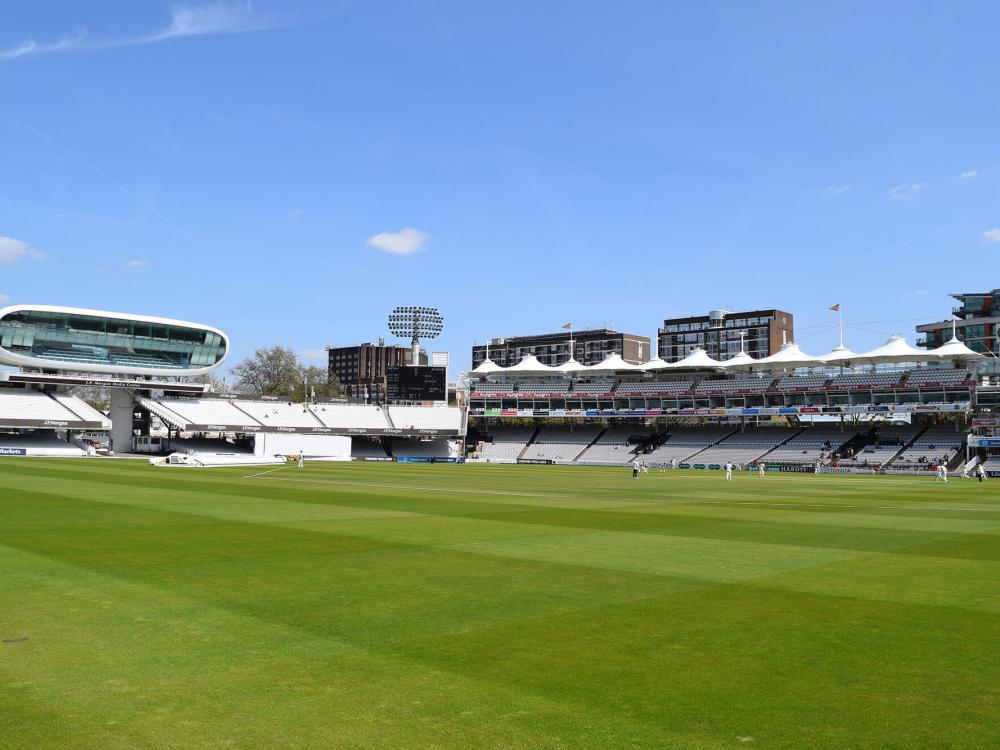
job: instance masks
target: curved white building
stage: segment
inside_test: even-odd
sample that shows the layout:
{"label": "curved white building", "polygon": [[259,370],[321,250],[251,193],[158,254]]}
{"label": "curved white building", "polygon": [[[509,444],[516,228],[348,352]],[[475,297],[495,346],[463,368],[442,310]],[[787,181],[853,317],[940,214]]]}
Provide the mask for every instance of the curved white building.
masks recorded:
{"label": "curved white building", "polygon": [[221,365],[229,353],[229,339],[221,330],[207,325],[165,318],[71,307],[43,305],[14,305],[0,309],[0,363],[28,369],[65,370],[122,375],[158,376],[194,376],[207,373]]}

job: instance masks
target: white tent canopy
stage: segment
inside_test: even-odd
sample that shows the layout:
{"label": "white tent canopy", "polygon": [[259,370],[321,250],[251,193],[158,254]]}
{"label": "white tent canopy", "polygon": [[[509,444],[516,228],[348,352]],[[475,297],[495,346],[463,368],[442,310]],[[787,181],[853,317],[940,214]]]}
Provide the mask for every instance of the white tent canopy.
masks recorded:
{"label": "white tent canopy", "polygon": [[955,336],[953,334],[952,338],[941,346],[929,351],[929,353],[941,359],[948,360],[971,360],[980,359],[985,356],[972,350]]}
{"label": "white tent canopy", "polygon": [[611,353],[602,362],[585,368],[585,373],[610,373],[625,371],[634,371],[641,370],[641,366],[631,364],[627,362],[618,353]]}
{"label": "white tent canopy", "polygon": [[721,362],[710,357],[703,348],[698,347],[692,350],[687,356],[676,362],[667,364],[667,369],[714,369],[723,366]]}
{"label": "white tent canopy", "polygon": [[530,354],[523,357],[521,361],[514,365],[498,371],[504,374],[519,375],[550,375],[559,374],[557,369],[539,362],[536,356]]}
{"label": "white tent canopy", "polygon": [[824,364],[821,358],[802,352],[798,345],[792,342],[787,342],[774,354],[760,359],[753,365],[753,369],[793,369],[801,367],[814,367]]}
{"label": "white tent canopy", "polygon": [[848,367],[852,362],[857,361],[860,355],[841,344],[826,354],[819,357],[826,364],[843,366]]}
{"label": "white tent canopy", "polygon": [[729,359],[721,361],[720,366],[727,370],[751,369],[759,360],[752,357],[741,349],[740,352]]}
{"label": "white tent canopy", "polygon": [[646,372],[653,372],[670,368],[672,365],[659,357],[657,357],[637,366],[637,369]]}
{"label": "white tent canopy", "polygon": [[936,361],[940,359],[938,355],[930,351],[917,349],[906,342],[902,336],[892,336],[881,346],[858,355],[855,364],[860,361],[869,362],[875,364],[885,364],[911,362],[919,362]]}
{"label": "white tent canopy", "polygon": [[587,367],[571,357],[570,359],[563,363],[552,368],[554,372],[566,375],[572,375],[587,371]]}
{"label": "white tent canopy", "polygon": [[493,374],[502,372],[506,369],[498,365],[490,359],[487,358],[475,368],[471,372],[470,374],[483,375]]}

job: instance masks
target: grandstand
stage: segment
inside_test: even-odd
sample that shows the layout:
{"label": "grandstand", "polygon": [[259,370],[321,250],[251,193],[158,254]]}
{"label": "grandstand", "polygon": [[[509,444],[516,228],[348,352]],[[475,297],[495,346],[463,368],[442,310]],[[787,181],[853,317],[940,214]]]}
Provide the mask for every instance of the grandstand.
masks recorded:
{"label": "grandstand", "polygon": [[700,426],[698,427],[678,427],[672,428],[665,442],[642,456],[646,462],[657,465],[664,464],[670,464],[675,461],[680,463],[720,441],[735,432],[737,428],[730,426]]}
{"label": "grandstand", "polygon": [[766,455],[765,460],[767,464],[782,465],[814,465],[818,462],[829,463],[832,454],[840,449],[845,444],[854,440],[861,434],[857,428],[842,429],[834,426],[813,426],[798,432],[783,444],[779,445]]}
{"label": "grandstand", "polygon": [[686,462],[704,466],[721,465],[729,461],[738,467],[751,464],[790,439],[799,431],[781,427],[756,427],[733,433],[722,440],[689,457]]}
{"label": "grandstand", "polygon": [[318,417],[304,404],[297,404],[289,402],[242,400],[233,403],[240,411],[248,415],[261,425],[272,425],[286,427],[297,427],[310,428],[324,426]]}
{"label": "grandstand", "polygon": [[965,444],[966,437],[964,433],[956,432],[953,425],[932,425],[919,435],[892,463],[893,468],[924,468],[932,464],[945,463],[951,463],[961,451]]}
{"label": "grandstand", "polygon": [[416,459],[454,459],[458,457],[458,451],[451,441],[444,439],[421,440],[409,438],[392,438],[391,443],[391,453],[397,460]]}
{"label": "grandstand", "polygon": [[842,455],[835,460],[839,466],[872,467],[881,467],[888,464],[907,446],[913,441],[923,428],[916,425],[882,425],[875,428],[863,437],[853,455]]}
{"label": "grandstand", "polygon": [[620,465],[632,461],[636,456],[636,452],[640,444],[644,443],[653,435],[650,428],[630,426],[608,428],[585,450],[576,459],[577,463]]}
{"label": "grandstand", "polygon": [[489,439],[483,441],[478,454],[478,460],[482,462],[501,463],[515,463],[535,434],[537,428],[531,427],[515,427],[499,425],[489,430]]}
{"label": "grandstand", "polygon": [[15,455],[57,457],[81,457],[87,455],[88,451],[81,447],[61,439],[52,431],[25,431],[21,432],[0,432],[0,455],[7,456]]}
{"label": "grandstand", "polygon": [[15,427],[42,427],[49,423],[53,426],[74,429],[94,428],[107,430],[110,426],[110,421],[76,396],[66,395],[49,395],[48,393],[19,389],[0,389],[0,426]]}
{"label": "grandstand", "polygon": [[532,443],[527,446],[522,455],[522,460],[539,461],[557,461],[566,462],[575,460],[598,436],[602,431],[601,426],[591,425],[581,425],[575,428],[567,427],[542,427]]}
{"label": "grandstand", "polygon": [[346,430],[353,428],[360,430],[382,431],[389,427],[389,422],[384,409],[380,406],[342,403],[313,404],[310,409],[323,426],[333,429]]}

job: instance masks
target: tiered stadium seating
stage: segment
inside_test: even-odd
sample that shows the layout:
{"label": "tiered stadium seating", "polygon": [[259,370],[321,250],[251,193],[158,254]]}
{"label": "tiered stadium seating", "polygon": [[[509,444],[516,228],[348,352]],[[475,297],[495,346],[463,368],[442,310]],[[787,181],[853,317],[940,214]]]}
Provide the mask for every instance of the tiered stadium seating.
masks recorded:
{"label": "tiered stadium seating", "polygon": [[621,382],[615,391],[615,395],[626,396],[634,395],[638,396],[681,393],[690,391],[694,383],[690,378],[685,380],[643,381],[639,382]]}
{"label": "tiered stadium seating", "polygon": [[984,471],[989,472],[1000,472],[1000,455],[993,455],[987,457],[983,463]]}
{"label": "tiered stadium seating", "polygon": [[527,445],[535,431],[534,427],[520,427],[498,426],[490,429],[490,436],[493,441],[484,441],[477,459],[482,462],[501,463],[514,463],[518,457]]}
{"label": "tiered stadium seating", "polygon": [[507,383],[494,383],[482,381],[478,381],[471,385],[472,397],[495,396],[511,394],[514,390],[514,385]]}
{"label": "tiered stadium seating", "polygon": [[38,431],[18,433],[0,433],[0,448],[15,449],[24,449],[29,456],[78,457],[86,455],[84,450],[56,437],[54,432]]}
{"label": "tiered stadium seating", "polygon": [[390,427],[385,412],[382,407],[362,404],[314,404],[309,408],[324,426],[339,429],[344,429],[352,427],[370,429],[382,429]]}
{"label": "tiered stadium seating", "polygon": [[774,449],[793,435],[793,431],[784,427],[758,427],[735,433],[722,441],[690,457],[689,462],[697,464],[723,464],[728,461],[738,466],[749,465]]}
{"label": "tiered stadium seating", "polygon": [[839,390],[854,390],[872,388],[883,388],[898,385],[902,376],[903,372],[870,372],[866,373],[844,373],[836,375],[830,382],[830,387]]}
{"label": "tiered stadium seating", "polygon": [[702,426],[698,427],[681,427],[673,428],[666,442],[649,453],[639,457],[651,464],[670,464],[673,459],[680,463],[686,459],[734,432],[736,428],[725,426]]}
{"label": "tiered stadium seating", "polygon": [[824,388],[830,378],[824,375],[785,375],[775,384],[774,389],[780,391],[800,391],[819,390]]}
{"label": "tiered stadium seating", "polygon": [[582,425],[573,430],[565,427],[545,427],[540,430],[533,443],[524,451],[523,458],[537,460],[568,461],[574,460],[579,453],[601,433],[602,427],[591,425]]}
{"label": "tiered stadium seating", "polygon": [[768,377],[760,378],[756,376],[739,376],[734,378],[703,380],[697,385],[696,394],[716,393],[759,392],[768,389],[774,379]]}
{"label": "tiered stadium seating", "polygon": [[193,399],[164,398],[157,401],[140,398],[140,403],[166,421],[183,430],[188,425],[222,425],[235,427],[260,427],[259,422],[237,407],[235,403],[225,399]]}
{"label": "tiered stadium seating", "polygon": [[423,441],[415,439],[401,438],[393,438],[391,442],[391,453],[397,458],[445,458],[454,457],[456,454],[449,440],[439,439]]}
{"label": "tiered stadium seating", "polygon": [[614,386],[614,380],[601,380],[603,381],[580,382],[573,383],[573,393],[577,395],[603,395],[611,392]]}
{"label": "tiered stadium seating", "polygon": [[765,463],[788,465],[813,465],[819,460],[827,462],[831,453],[858,436],[859,430],[852,428],[841,431],[839,427],[825,426],[806,428],[785,443],[764,456]]}
{"label": "tiered stadium seating", "polygon": [[258,401],[241,400],[235,403],[239,409],[248,414],[263,425],[293,427],[318,427],[322,425],[319,419],[305,405],[286,402]]}
{"label": "tiered stadium seating", "polygon": [[911,386],[916,386],[920,388],[928,388],[934,386],[957,386],[973,381],[971,374],[965,370],[936,368],[922,368],[907,373],[906,383]]}
{"label": "tiered stadium seating", "polygon": [[457,431],[461,430],[462,413],[460,408],[447,406],[433,407],[403,406],[390,406],[388,408],[389,417],[392,423],[396,428],[407,429],[431,429]]}
{"label": "tiered stadium seating", "polygon": [[582,463],[593,463],[619,465],[632,461],[635,455],[636,442],[634,438],[647,438],[651,433],[651,429],[640,427],[615,427],[607,430],[575,460]]}
{"label": "tiered stadium seating", "polygon": [[81,419],[85,421],[94,421],[103,423],[105,429],[110,429],[111,423],[109,418],[92,407],[80,398],[76,396],[65,394],[55,394],[53,398]]}
{"label": "tiered stadium seating", "polygon": [[837,465],[848,466],[867,466],[872,467],[885,465],[906,445],[913,440],[922,428],[918,426],[908,425],[883,425],[878,427],[873,436],[868,440],[868,444],[862,448],[851,458],[837,458]]}
{"label": "tiered stadium seating", "polygon": [[956,433],[953,425],[932,425],[923,433],[891,464],[895,467],[911,467],[951,460],[954,455],[965,445],[966,433]]}
{"label": "tiered stadium seating", "polygon": [[386,458],[387,454],[380,442],[364,437],[351,437],[351,458]]}
{"label": "tiered stadium seating", "polygon": [[527,382],[518,384],[517,389],[518,393],[521,397],[532,395],[538,396],[557,395],[564,395],[570,390],[570,381],[566,380],[559,380],[557,381]]}
{"label": "tiered stadium seating", "polygon": [[57,400],[43,393],[19,389],[0,389],[0,419],[11,420],[49,420],[72,423],[81,421],[81,417],[69,409]]}

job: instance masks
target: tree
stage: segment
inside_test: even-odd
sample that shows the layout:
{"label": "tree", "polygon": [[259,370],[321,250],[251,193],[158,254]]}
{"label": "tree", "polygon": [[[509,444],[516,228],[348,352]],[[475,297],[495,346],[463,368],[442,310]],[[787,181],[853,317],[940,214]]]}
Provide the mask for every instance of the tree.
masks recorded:
{"label": "tree", "polygon": [[236,390],[241,393],[271,396],[298,401],[308,400],[313,392],[317,398],[331,398],[339,395],[339,382],[335,376],[331,379],[324,368],[303,365],[293,351],[278,345],[257,350],[254,355],[243,360],[232,368],[232,373],[236,380]]}
{"label": "tree", "polygon": [[289,399],[293,399],[302,395],[302,369],[295,352],[279,345],[270,347],[256,350],[253,356],[246,358],[232,368],[232,373],[237,381],[237,390],[242,393],[272,396]]}
{"label": "tree", "polygon": [[336,375],[330,375],[327,370],[316,366],[302,366],[300,374],[303,384],[308,389],[307,398],[314,393],[316,398],[324,399],[337,397],[340,392],[340,383]]}

